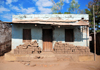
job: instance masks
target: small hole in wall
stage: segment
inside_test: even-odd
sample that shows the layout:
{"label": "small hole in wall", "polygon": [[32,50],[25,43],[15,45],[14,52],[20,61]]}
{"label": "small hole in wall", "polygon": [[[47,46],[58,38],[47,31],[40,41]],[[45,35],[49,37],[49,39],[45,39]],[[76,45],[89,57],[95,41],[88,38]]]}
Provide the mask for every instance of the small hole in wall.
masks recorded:
{"label": "small hole in wall", "polygon": [[84,17],[80,18],[83,20],[84,20]]}

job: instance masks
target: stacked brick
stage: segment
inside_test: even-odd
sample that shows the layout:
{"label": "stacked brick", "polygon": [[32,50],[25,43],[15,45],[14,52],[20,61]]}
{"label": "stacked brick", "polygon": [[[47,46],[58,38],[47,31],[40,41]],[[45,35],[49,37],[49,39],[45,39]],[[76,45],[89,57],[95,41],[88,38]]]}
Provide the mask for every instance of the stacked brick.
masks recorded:
{"label": "stacked brick", "polygon": [[61,54],[59,53],[64,54],[89,54],[90,53],[90,49],[87,47],[79,46],[75,46],[72,44],[64,43],[60,42],[56,42],[54,46],[54,53],[58,53]]}
{"label": "stacked brick", "polygon": [[41,49],[38,45],[37,41],[34,41],[30,43],[26,43],[22,45],[17,46],[15,50],[14,48],[14,54],[28,54],[41,53]]}

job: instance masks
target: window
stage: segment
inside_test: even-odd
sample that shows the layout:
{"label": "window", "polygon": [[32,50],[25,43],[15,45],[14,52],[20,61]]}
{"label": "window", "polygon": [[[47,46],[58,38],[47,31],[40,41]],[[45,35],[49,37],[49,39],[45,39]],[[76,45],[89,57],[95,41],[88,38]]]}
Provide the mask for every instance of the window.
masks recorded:
{"label": "window", "polygon": [[73,42],[74,40],[74,36],[73,29],[65,29],[65,42]]}
{"label": "window", "polygon": [[31,42],[31,29],[23,29],[23,42]]}

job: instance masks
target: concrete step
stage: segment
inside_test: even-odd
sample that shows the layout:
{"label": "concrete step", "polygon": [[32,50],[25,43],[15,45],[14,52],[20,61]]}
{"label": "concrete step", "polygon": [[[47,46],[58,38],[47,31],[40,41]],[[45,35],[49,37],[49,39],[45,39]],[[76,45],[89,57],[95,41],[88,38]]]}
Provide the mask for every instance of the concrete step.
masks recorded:
{"label": "concrete step", "polygon": [[33,59],[30,61],[37,62],[52,62],[57,61],[57,60],[56,56],[55,58],[49,58],[37,59]]}
{"label": "concrete step", "polygon": [[59,61],[57,60],[61,61],[59,60],[73,61],[93,61],[94,59],[94,58],[93,54],[82,55],[78,54],[55,54],[51,52],[44,52],[40,54],[18,54],[16,55],[12,53],[6,53],[5,56],[5,60],[8,61],[22,61],[20,62],[24,61],[28,61],[41,62],[46,62]]}

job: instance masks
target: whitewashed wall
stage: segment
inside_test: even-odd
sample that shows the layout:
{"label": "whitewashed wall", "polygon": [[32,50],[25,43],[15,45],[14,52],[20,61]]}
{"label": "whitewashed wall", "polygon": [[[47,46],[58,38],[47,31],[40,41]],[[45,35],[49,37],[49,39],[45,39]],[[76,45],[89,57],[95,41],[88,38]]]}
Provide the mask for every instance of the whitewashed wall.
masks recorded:
{"label": "whitewashed wall", "polygon": [[28,15],[13,15],[13,17],[12,21],[17,21],[18,19],[22,20],[26,20],[35,19],[47,20],[51,18],[56,18],[56,20],[61,20],[59,19],[66,20],[82,20],[80,19],[84,18],[84,20],[89,20],[89,15],[87,14],[30,14]]}

